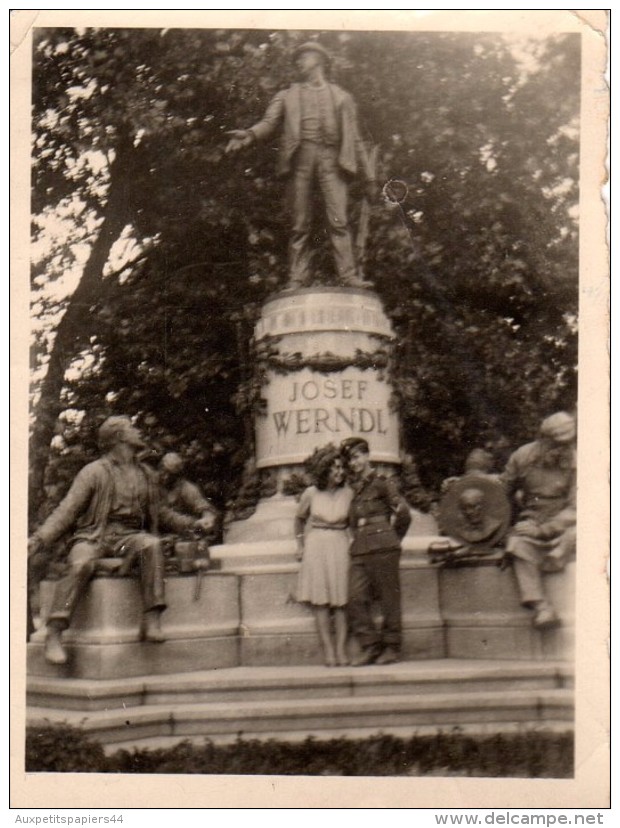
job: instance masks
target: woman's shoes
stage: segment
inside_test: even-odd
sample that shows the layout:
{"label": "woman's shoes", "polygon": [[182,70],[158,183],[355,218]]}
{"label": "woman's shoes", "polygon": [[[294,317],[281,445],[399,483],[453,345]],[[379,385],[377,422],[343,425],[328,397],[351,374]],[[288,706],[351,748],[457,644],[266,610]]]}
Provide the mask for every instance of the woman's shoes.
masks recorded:
{"label": "woman's shoes", "polygon": [[337,654],[333,651],[329,653],[324,653],[324,663],[326,667],[349,666],[351,662],[346,652],[338,650]]}
{"label": "woman's shoes", "polygon": [[325,667],[348,666],[351,664],[350,660],[347,658],[335,658],[331,659],[325,659]]}
{"label": "woman's shoes", "polygon": [[349,666],[351,662],[348,657],[345,652],[345,654],[340,654],[337,656],[333,655],[329,655],[325,657],[325,663],[324,661],[326,667]]}

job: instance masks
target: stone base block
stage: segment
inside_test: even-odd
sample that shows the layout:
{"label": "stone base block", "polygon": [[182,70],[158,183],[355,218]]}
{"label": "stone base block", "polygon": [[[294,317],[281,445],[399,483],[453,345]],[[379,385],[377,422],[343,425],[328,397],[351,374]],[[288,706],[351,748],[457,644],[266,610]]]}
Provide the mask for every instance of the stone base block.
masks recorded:
{"label": "stone base block", "polygon": [[[28,673],[35,675],[101,679],[231,666],[238,664],[239,605],[236,577],[226,574],[206,573],[198,584],[196,575],[169,576],[166,580],[166,598],[169,606],[162,616],[162,628],[167,640],[162,645],[140,641],[142,610],[139,582],[133,578],[95,578],[78,606],[71,626],[63,635],[69,658],[67,664],[60,666],[47,664],[43,656],[44,626],[37,631],[28,646]],[[47,581],[41,588],[43,619],[49,613],[54,584]]]}
{"label": "stone base block", "polygon": [[299,664],[314,665],[319,665],[323,663],[323,657],[317,636],[314,632],[289,634],[285,633],[270,634],[266,631],[258,631],[254,634],[242,637],[240,643],[241,663],[250,666],[267,666],[271,665],[286,666]]}
{"label": "stone base block", "polygon": [[238,666],[239,662],[239,648],[236,636],[202,638],[175,639],[159,644],[143,642],[108,644],[73,644],[68,646],[69,661],[61,666],[49,664],[44,657],[42,644],[32,643],[28,645],[28,674],[40,676],[57,676],[105,679],[150,675]]}
{"label": "stone base block", "polygon": [[412,629],[404,627],[402,634],[402,660],[421,660],[442,658],[446,656],[445,639],[444,631],[442,627],[433,627]]}
{"label": "stone base block", "polygon": [[569,660],[574,652],[574,630],[561,628],[554,630],[538,631],[528,623],[520,626],[463,626],[447,628],[446,634],[447,648],[447,656],[451,658],[492,659],[511,659],[522,660],[526,658],[545,661],[559,658]]}
{"label": "stone base block", "polygon": [[[197,575],[171,575],[166,578],[166,600],[169,606],[162,616],[162,627],[168,639],[236,635],[239,624],[239,614],[236,579],[225,573],[210,572],[202,576],[199,584]],[[67,644],[117,644],[139,641],[142,610],[139,582],[134,578],[116,578],[102,577],[92,580],[87,593],[78,605],[70,628],[62,636]],[[41,586],[41,613],[44,620],[48,615],[54,588],[54,582],[44,582]],[[43,640],[44,630],[38,630],[33,641]]]}
{"label": "stone base block", "polygon": [[490,627],[476,626],[472,627],[464,626],[446,628],[446,640],[447,654],[449,658],[490,659],[524,659],[524,653],[532,653],[532,632],[528,626],[516,627],[504,626]]}
{"label": "stone base block", "polygon": [[[247,568],[241,577],[240,596],[242,617],[241,632],[241,658],[243,664],[259,665],[320,664],[323,658],[315,629],[311,608],[295,601],[298,565],[282,563],[278,566]],[[401,594],[403,610],[403,656],[414,659],[442,657],[445,653],[443,627],[439,604],[437,573],[435,569],[414,560],[404,560],[401,569]],[[360,652],[354,637],[348,645],[353,658]],[[376,623],[380,626],[381,620],[377,614]]]}
{"label": "stone base block", "polygon": [[546,576],[544,580],[549,597],[560,617],[563,626],[555,630],[539,631],[532,626],[532,612],[521,606],[516,580],[512,569],[501,570],[493,560],[476,565],[441,569],[439,576],[439,600],[446,630],[446,655],[452,658],[497,659],[572,659],[574,650],[574,564],[570,564],[563,573]]}
{"label": "stone base block", "polygon": [[[241,664],[251,666],[291,666],[300,664],[309,665],[319,665],[323,663],[323,654],[320,647],[317,635],[314,631],[303,633],[271,633],[266,630],[257,630],[252,634],[242,638],[240,643],[241,655]],[[442,628],[403,629],[402,660],[409,661],[442,658],[445,654],[444,632]],[[351,638],[348,644],[348,653],[352,660],[361,652],[355,638]]]}

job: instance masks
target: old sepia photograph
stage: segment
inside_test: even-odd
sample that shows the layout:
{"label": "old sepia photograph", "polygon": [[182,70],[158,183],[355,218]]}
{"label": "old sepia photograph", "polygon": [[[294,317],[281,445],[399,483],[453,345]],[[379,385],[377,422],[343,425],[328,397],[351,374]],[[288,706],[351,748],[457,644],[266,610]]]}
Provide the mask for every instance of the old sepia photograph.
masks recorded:
{"label": "old sepia photograph", "polygon": [[[249,804],[265,779],[276,779],[287,804],[400,807],[608,806],[608,756],[601,741],[609,728],[608,501],[607,255],[605,245],[605,12],[531,11],[481,12],[39,12],[13,40],[14,170],[17,232],[13,237],[14,441],[20,471],[11,548],[16,701],[22,712],[13,731],[16,802],[71,806],[100,804],[95,778],[111,785],[125,807],[202,807],[213,779],[237,781],[209,805]],[[157,774],[188,781],[183,806],[160,785]],[[321,784],[337,777],[340,787],[321,800]]]}

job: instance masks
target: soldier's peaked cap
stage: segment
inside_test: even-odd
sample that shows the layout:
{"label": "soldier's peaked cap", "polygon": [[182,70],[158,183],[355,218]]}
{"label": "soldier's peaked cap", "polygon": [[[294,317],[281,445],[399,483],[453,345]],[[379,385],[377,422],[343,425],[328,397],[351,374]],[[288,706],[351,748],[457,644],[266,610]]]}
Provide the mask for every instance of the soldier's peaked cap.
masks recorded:
{"label": "soldier's peaked cap", "polygon": [[328,64],[331,62],[331,57],[329,53],[320,43],[313,41],[307,41],[296,47],[293,53],[293,61],[302,53],[308,51],[312,51],[317,52],[322,55],[325,60]]}
{"label": "soldier's peaked cap", "polygon": [[369,444],[365,439],[356,437],[350,437],[342,441],[340,448],[342,455],[348,460],[356,450],[360,450],[366,453],[369,453]]}

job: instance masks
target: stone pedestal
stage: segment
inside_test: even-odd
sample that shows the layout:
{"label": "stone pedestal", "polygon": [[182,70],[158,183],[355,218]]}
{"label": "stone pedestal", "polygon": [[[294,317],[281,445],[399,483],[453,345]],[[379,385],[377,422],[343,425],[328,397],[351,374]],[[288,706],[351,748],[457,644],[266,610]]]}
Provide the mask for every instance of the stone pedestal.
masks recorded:
{"label": "stone pedestal", "polygon": [[562,627],[541,632],[532,627],[532,614],[521,606],[516,580],[512,568],[499,569],[499,555],[489,560],[470,565],[442,569],[439,576],[439,600],[445,627],[446,656],[450,658],[497,659],[549,658],[572,659],[574,650],[575,563],[569,564],[564,572],[545,576],[544,583],[550,599],[562,620]]}
{"label": "stone pedestal", "polygon": [[[163,626],[167,640],[163,643],[148,643],[140,641],[141,601],[139,581],[134,578],[97,577],[91,582],[88,592],[79,603],[71,628],[63,634],[70,658],[67,664],[58,666],[48,664],[43,657],[44,629],[37,630],[28,645],[28,672],[33,675],[41,675],[104,679],[153,674],[161,674],[238,665],[239,600],[237,579],[229,573],[214,573],[202,576],[198,598],[196,594],[196,575],[177,575],[166,577],[167,609],[163,616]],[[42,618],[46,618],[51,602],[54,582],[44,582],[41,586]]]}
{"label": "stone pedestal", "polygon": [[[347,437],[362,436],[368,441],[372,459],[380,471],[392,474],[400,464],[398,415],[392,410],[388,365],[395,333],[377,294],[364,288],[316,287],[280,293],[266,302],[255,330],[256,362],[254,370],[261,383],[262,413],[255,417],[256,469],[274,478],[278,495],[262,499],[251,517],[229,524],[225,534],[226,544],[292,538],[295,500],[281,496],[290,475],[303,471],[303,463],[316,448],[331,443],[337,445]],[[430,522],[420,515],[415,528],[427,531]]]}
{"label": "stone pedestal", "polygon": [[370,291],[353,288],[318,287],[285,292],[274,297],[265,304],[255,332],[258,355],[258,370],[263,372],[264,385],[262,395],[266,403],[265,413],[256,420],[256,464],[259,469],[302,463],[317,447],[353,436],[362,436],[369,441],[372,460],[386,464],[399,464],[399,427],[397,415],[390,408],[391,389],[386,370],[394,333],[377,295]]}

